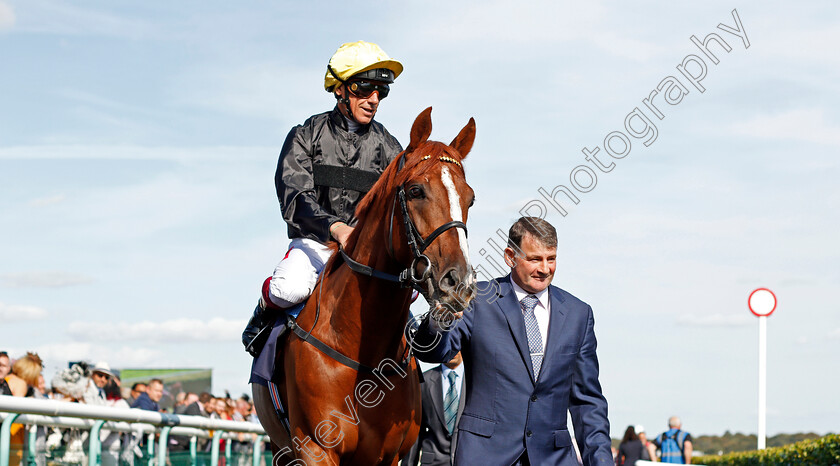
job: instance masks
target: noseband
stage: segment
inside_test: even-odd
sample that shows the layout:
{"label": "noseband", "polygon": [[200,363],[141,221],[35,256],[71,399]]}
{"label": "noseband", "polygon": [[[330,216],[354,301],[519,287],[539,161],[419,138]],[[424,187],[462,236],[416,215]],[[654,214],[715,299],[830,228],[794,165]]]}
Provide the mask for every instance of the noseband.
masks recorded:
{"label": "noseband", "polygon": [[[344,260],[353,271],[368,276],[398,283],[403,287],[412,287],[425,295],[431,291],[431,282],[424,291],[421,286],[425,282],[430,281],[433,267],[431,260],[423,253],[432,242],[449,229],[456,228],[464,229],[465,237],[469,233],[464,222],[454,220],[439,226],[427,237],[423,238],[408,212],[406,193],[402,183],[398,188],[391,211],[389,223],[388,246],[389,255],[394,258],[393,237],[393,228],[396,204],[400,204],[408,244],[412,250],[413,258],[411,264],[397,276],[376,270],[371,267],[355,261],[340,247],[340,251]],[[442,161],[461,165],[458,161],[449,157],[442,156],[438,158]],[[402,170],[405,162],[405,153],[401,153],[398,170]],[[418,272],[418,267],[421,263],[425,266],[422,272]],[[427,156],[423,160],[431,157]]]}

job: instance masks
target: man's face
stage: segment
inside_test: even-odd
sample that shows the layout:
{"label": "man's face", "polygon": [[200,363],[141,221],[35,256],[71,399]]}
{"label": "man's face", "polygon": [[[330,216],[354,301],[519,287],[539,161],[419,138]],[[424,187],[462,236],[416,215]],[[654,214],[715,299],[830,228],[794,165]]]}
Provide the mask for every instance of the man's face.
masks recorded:
{"label": "man's face", "polygon": [[[348,86],[352,86],[353,81],[348,81],[347,85],[343,85],[336,91],[343,95],[346,93],[350,101],[350,108],[349,110],[356,121],[362,124],[369,124],[373,119],[380,103],[381,96],[379,91],[374,91],[365,97],[362,91],[356,93],[349,91]],[[364,80],[357,80],[354,82],[363,83],[368,83],[378,85],[387,85],[387,83],[378,81]]]}
{"label": "man's face", "polygon": [[519,255],[509,247],[505,249],[505,261],[512,268],[511,277],[515,283],[528,293],[537,293],[547,288],[553,279],[556,267],[556,247],[544,245],[527,232],[522,238]]}
{"label": "man's face", "polygon": [[461,352],[458,352],[451,360],[444,364],[450,369],[454,369],[458,367],[462,362],[463,361]]}
{"label": "man's face", "polygon": [[204,408],[205,412],[209,413],[213,413],[216,410],[215,405],[216,400],[211,398],[208,402],[204,404]]}
{"label": "man's face", "polygon": [[107,384],[110,378],[107,374],[100,372],[93,372],[91,377],[95,385],[99,388],[104,388]]}
{"label": "man's face", "polygon": [[146,392],[147,388],[148,387],[144,384],[137,384],[131,391],[131,397],[134,399],[139,398],[140,394]]}
{"label": "man's face", "polygon": [[250,414],[251,408],[250,403],[242,399],[238,399],[236,402],[236,410],[241,414],[246,417]]}
{"label": "man's face", "polygon": [[152,383],[147,386],[146,392],[150,399],[156,402],[160,401],[162,397],[163,393],[163,385],[159,383]]}
{"label": "man's face", "polygon": [[8,355],[0,355],[0,378],[6,377],[9,373],[11,369],[10,360]]}
{"label": "man's face", "polygon": [[643,443],[646,443],[647,439],[646,434],[645,432],[642,432],[638,433],[639,440]]}

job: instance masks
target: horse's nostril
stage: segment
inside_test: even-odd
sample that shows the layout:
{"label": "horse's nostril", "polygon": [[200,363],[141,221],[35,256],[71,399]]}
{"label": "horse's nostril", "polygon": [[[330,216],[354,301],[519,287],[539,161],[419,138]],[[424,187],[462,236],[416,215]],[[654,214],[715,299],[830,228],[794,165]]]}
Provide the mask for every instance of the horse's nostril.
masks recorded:
{"label": "horse's nostril", "polygon": [[454,288],[457,284],[456,275],[454,269],[450,269],[442,277],[439,282],[441,289],[446,290],[450,290]]}

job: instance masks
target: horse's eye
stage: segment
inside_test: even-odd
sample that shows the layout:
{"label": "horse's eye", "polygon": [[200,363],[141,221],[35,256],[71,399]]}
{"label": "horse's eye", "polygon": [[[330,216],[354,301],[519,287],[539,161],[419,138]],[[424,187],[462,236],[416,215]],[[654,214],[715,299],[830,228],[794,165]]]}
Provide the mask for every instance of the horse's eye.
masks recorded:
{"label": "horse's eye", "polygon": [[473,197],[470,202],[470,203],[468,207],[472,207],[474,205],[475,201],[475,197]]}
{"label": "horse's eye", "polygon": [[423,189],[417,186],[414,186],[409,188],[409,194],[411,198],[418,199],[423,199],[425,196]]}

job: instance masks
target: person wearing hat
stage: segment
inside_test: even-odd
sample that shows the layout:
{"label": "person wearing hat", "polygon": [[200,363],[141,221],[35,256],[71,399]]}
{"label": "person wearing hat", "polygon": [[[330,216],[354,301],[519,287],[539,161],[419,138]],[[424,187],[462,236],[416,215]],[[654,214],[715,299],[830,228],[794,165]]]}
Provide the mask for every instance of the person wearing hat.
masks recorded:
{"label": "person wearing hat", "polygon": [[110,366],[105,361],[99,361],[91,369],[91,373],[87,388],[84,393],[83,400],[86,404],[99,405],[106,405],[106,398],[104,388],[110,381],[113,376]]}
{"label": "person wearing hat", "polygon": [[275,188],[291,242],[285,256],[276,267],[272,276],[264,282],[261,298],[242,336],[245,347],[256,358],[259,354],[269,332],[264,332],[282,311],[303,302],[312,292],[319,274],[332,252],[327,245],[332,240],[344,246],[353,229],[356,206],[387,166],[402,150],[400,143],[374,118],[381,102],[389,94],[390,86],[403,70],[402,63],[392,59],[377,44],[360,41],[342,44],[327,63],[323,86],[336,100],[335,107],[330,111],[315,115],[291,129],[281,150],[275,176]]}

